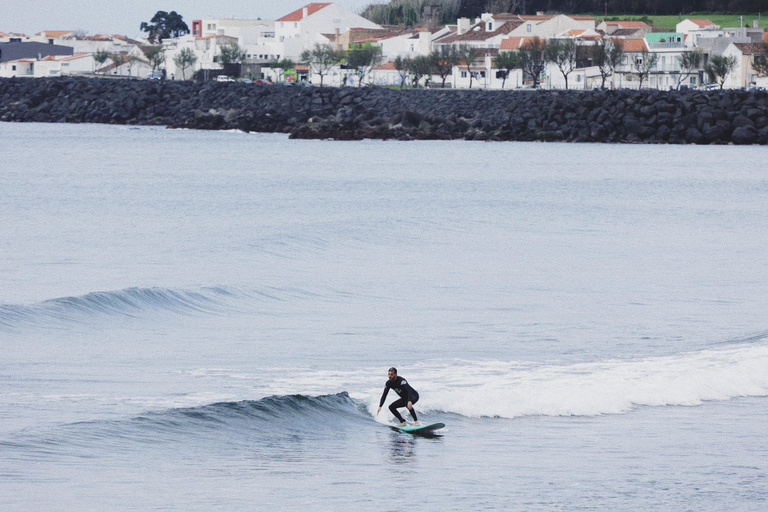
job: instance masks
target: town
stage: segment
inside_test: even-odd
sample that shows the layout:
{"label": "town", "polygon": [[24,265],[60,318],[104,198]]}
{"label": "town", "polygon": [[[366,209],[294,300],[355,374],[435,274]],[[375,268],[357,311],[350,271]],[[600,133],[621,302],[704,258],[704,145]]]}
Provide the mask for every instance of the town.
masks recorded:
{"label": "town", "polygon": [[462,89],[684,89],[759,89],[768,88],[768,36],[757,20],[742,20],[739,27],[721,27],[706,19],[682,19],[672,32],[659,32],[643,21],[600,20],[591,16],[548,14],[527,15],[486,13],[475,19],[459,18],[454,25],[439,26],[439,12],[425,11],[423,26],[381,26],[334,3],[311,3],[274,21],[228,18],[192,20],[189,27],[178,14],[159,11],[150,23],[141,24],[148,37],[137,39],[116,35],[89,35],[72,31],[45,31],[32,35],[0,32],[0,77],[47,77],[81,75],[167,80],[206,80],[334,86],[428,87]]}

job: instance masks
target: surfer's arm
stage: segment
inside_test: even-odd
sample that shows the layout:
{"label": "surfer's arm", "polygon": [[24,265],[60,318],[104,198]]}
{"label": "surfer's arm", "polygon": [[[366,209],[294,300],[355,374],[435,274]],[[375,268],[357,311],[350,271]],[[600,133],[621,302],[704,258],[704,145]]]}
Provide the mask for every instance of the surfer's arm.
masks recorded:
{"label": "surfer's arm", "polygon": [[383,405],[388,394],[389,388],[388,386],[385,386],[383,393],[381,397],[379,407],[379,411],[380,411]]}

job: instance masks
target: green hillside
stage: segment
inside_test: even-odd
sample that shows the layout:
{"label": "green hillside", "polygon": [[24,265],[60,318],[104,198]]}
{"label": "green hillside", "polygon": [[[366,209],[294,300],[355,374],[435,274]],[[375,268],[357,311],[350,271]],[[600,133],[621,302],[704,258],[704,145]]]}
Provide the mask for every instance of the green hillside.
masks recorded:
{"label": "green hillside", "polygon": [[[612,20],[615,19],[626,19],[641,20],[653,26],[655,31],[674,31],[676,24],[685,19],[707,19],[724,28],[740,27],[740,16],[731,14],[720,14],[714,13],[700,12],[683,15],[661,15],[657,16],[651,15],[641,17],[633,16],[609,15],[606,19],[604,13],[587,13],[598,19],[598,22],[604,19]],[[768,31],[768,14],[761,15],[755,14],[744,14],[743,17],[744,26],[752,26],[753,20],[759,20],[759,25]]]}

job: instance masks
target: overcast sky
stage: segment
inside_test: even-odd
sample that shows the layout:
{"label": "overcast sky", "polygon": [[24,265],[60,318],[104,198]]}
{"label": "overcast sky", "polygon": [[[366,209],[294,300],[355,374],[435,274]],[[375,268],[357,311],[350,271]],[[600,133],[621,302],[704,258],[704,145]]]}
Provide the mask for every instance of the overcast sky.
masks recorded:
{"label": "overcast sky", "polygon": [[[110,0],[0,0],[0,32],[14,32],[32,35],[45,30],[85,30],[88,35],[103,34],[116,34],[137,37],[144,35],[139,28],[142,21],[149,21],[158,10],[178,12],[191,29],[191,21],[211,17],[233,16],[238,18],[275,20],[311,2],[304,0],[175,0],[170,1],[142,0],[117,1]],[[389,3],[384,0],[335,0],[335,3],[359,14],[366,5],[373,3]]]}

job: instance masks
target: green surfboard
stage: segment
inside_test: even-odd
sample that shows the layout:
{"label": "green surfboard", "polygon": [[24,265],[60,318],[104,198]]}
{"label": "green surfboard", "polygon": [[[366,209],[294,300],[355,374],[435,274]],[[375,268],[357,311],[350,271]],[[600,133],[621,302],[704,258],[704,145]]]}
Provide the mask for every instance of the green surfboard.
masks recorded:
{"label": "green surfboard", "polygon": [[432,434],[437,430],[444,428],[446,424],[439,422],[434,423],[424,424],[417,426],[410,425],[408,426],[392,426],[392,428],[406,433],[417,435],[428,435]]}

